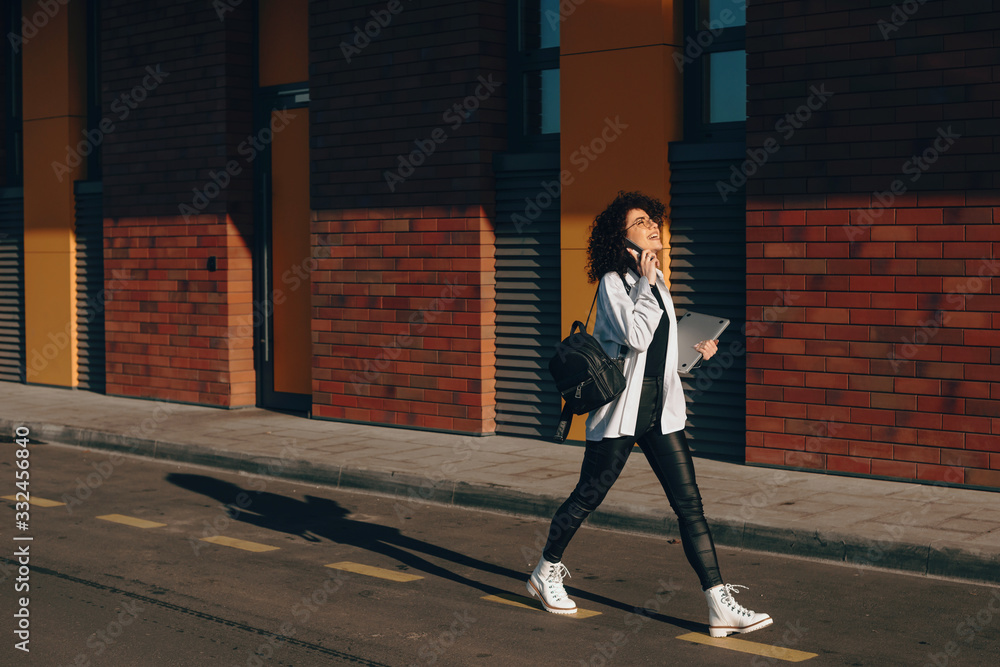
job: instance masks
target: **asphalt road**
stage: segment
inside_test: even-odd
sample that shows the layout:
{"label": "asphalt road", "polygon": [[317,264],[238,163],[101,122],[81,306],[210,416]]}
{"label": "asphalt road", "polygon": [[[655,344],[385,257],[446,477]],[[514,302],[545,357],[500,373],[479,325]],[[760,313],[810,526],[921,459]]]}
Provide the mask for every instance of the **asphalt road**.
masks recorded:
{"label": "asphalt road", "polygon": [[[567,586],[583,612],[574,617],[547,614],[525,595],[524,581],[537,560],[545,521],[429,505],[420,499],[376,496],[41,443],[28,448],[30,505],[26,530],[17,530],[14,500],[3,500],[0,524],[0,664],[54,667],[146,666],[481,665],[780,665],[799,658],[806,665],[1000,665],[1000,588],[722,548],[718,553],[728,582],[751,586],[737,598],[747,606],[773,615],[773,627],[726,641],[708,640],[704,598],[677,542],[585,527],[565,555],[572,574]],[[17,444],[0,444],[0,497],[16,493]],[[27,624],[28,652],[17,649],[19,625]],[[18,557],[28,559],[28,571],[19,570]],[[65,505],[42,506],[47,499]]]}

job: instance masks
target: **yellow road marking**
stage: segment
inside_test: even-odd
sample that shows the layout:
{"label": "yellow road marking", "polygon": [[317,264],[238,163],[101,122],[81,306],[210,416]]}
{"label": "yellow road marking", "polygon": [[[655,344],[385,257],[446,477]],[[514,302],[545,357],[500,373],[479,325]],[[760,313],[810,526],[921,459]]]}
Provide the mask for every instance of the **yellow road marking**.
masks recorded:
{"label": "yellow road marking", "polygon": [[[31,505],[39,507],[52,507],[65,505],[65,503],[47,499],[36,496],[32,496],[29,501]],[[1,498],[17,502],[18,495],[8,495]]]}
{"label": "yellow road marking", "polygon": [[747,653],[768,657],[790,662],[801,662],[818,656],[818,654],[743,640],[728,637],[724,638],[713,638],[704,634],[691,632],[677,637],[677,639]]}
{"label": "yellow road marking", "polygon": [[140,528],[153,528],[165,526],[166,524],[142,519],[119,514],[111,514],[96,517],[95,518]]}
{"label": "yellow road marking", "polygon": [[324,565],[326,567],[345,571],[389,580],[399,582],[408,582],[421,579],[424,577],[398,571],[380,568],[347,561]]}
{"label": "yellow road marking", "polygon": [[[517,607],[539,611],[545,611],[540,602],[528,597],[510,593],[504,593],[497,595],[492,595],[486,596],[481,599]],[[576,614],[570,614],[560,615],[569,618],[581,619],[601,615],[602,612],[600,612],[578,608]]]}
{"label": "yellow road marking", "polygon": [[215,544],[236,548],[253,552],[264,552],[273,550],[277,550],[281,547],[272,546],[233,538],[222,536],[216,536],[214,537],[200,538],[201,540]]}

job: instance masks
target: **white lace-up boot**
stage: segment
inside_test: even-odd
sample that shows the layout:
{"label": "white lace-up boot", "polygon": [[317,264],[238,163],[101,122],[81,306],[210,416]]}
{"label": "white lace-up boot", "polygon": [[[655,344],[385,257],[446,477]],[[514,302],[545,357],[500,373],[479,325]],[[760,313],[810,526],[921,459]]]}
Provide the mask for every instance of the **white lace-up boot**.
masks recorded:
{"label": "white lace-up boot", "polygon": [[578,610],[575,602],[569,598],[562,583],[564,576],[571,576],[567,568],[561,563],[551,563],[542,557],[533,572],[526,585],[528,591],[531,595],[539,598],[545,610],[552,613],[561,614],[574,614]]}
{"label": "white lace-up boot", "polygon": [[733,596],[737,588],[748,588],[744,586],[728,584],[721,584],[704,591],[709,609],[709,635],[716,638],[724,637],[732,633],[748,633],[771,625],[773,621],[769,615],[748,610],[736,602]]}

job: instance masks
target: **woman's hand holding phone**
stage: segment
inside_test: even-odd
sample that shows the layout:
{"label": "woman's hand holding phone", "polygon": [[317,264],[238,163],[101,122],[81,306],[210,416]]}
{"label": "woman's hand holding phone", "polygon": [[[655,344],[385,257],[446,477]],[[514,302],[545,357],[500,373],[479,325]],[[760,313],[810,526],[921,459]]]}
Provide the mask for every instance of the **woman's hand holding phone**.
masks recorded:
{"label": "woman's hand holding phone", "polygon": [[656,271],[658,266],[658,261],[655,254],[649,250],[645,250],[626,237],[625,241],[627,249],[633,256],[636,260],[640,274],[645,276],[651,285],[655,284],[657,277]]}

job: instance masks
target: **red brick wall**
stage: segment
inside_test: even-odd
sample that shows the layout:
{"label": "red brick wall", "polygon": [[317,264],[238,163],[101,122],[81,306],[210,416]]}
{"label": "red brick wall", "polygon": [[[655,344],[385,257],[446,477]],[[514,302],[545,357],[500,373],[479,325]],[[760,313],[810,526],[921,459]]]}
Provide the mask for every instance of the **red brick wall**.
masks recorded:
{"label": "red brick wall", "polygon": [[313,226],[313,244],[320,258],[312,276],[314,320],[313,414],[319,417],[487,434],[495,429],[494,235],[490,212],[477,207],[456,206],[362,210],[320,214]]}
{"label": "red brick wall", "polygon": [[[107,297],[105,308],[108,394],[149,398],[230,407],[255,404],[255,383],[250,322],[252,305],[251,255],[243,236],[229,217],[204,215],[188,223],[181,216],[152,218],[105,218],[105,269]],[[209,256],[217,257],[218,271],[206,270]]]}
{"label": "red brick wall", "polygon": [[966,195],[911,195],[869,222],[866,198],[832,197],[809,208],[781,208],[783,201],[758,198],[748,211],[747,446],[747,462],[1000,487],[1000,387],[995,376],[1000,350],[1000,196]]}
{"label": "red brick wall", "polygon": [[[112,125],[102,135],[105,231],[107,393],[230,407],[255,404],[255,382],[252,347],[251,180],[253,165],[240,149],[252,132],[252,3],[167,2],[163,0],[140,3],[111,0],[102,3],[101,25],[103,118]],[[215,256],[218,270],[208,272],[208,259]]]}
{"label": "red brick wall", "polygon": [[[355,0],[310,2],[312,207],[314,211],[313,245],[320,260],[312,275],[314,356],[313,415],[320,417],[477,433],[495,431],[495,301],[493,153],[506,147],[506,3],[499,0],[399,3],[393,15],[377,14],[390,6]],[[355,37],[367,29],[370,38]]]}
{"label": "red brick wall", "polygon": [[993,42],[995,8],[991,2],[882,3],[859,0],[842,3],[764,0],[748,6],[747,237],[747,462],[1000,488],[1000,387],[995,380],[1000,326],[1000,159],[995,142],[1000,130],[1000,58]]}

